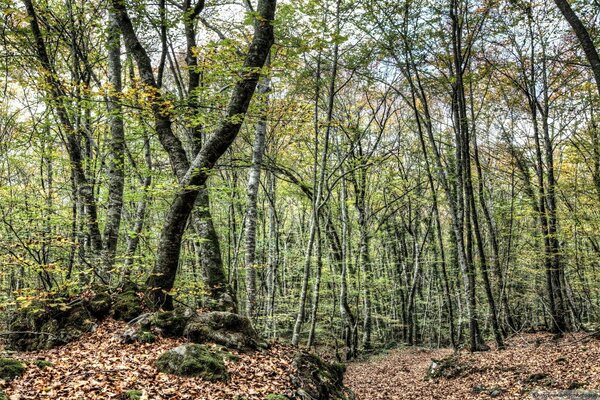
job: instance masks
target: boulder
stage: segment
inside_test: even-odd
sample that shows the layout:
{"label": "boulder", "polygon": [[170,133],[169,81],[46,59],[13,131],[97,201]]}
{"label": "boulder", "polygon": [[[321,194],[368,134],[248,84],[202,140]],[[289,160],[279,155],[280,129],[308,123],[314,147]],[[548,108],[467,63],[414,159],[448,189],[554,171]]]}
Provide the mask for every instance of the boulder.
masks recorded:
{"label": "boulder", "polygon": [[92,297],[87,300],[85,306],[92,316],[98,319],[102,319],[108,316],[110,313],[112,305],[112,298],[107,288],[96,288],[93,293]]}
{"label": "boulder", "polygon": [[251,321],[247,318],[238,314],[222,311],[213,311],[194,316],[187,324],[184,331],[184,336],[194,343],[214,343],[219,344],[225,347],[243,351],[248,350],[253,350],[266,347],[266,343],[262,341],[260,337],[253,327]]}
{"label": "boulder", "polygon": [[209,348],[205,346],[196,344],[185,344],[170,350],[164,353],[157,359],[156,364],[157,368],[160,372],[182,376],[200,377],[209,381],[226,381],[229,377],[221,354],[213,351]]}
{"label": "boulder", "polygon": [[115,294],[112,309],[113,317],[118,320],[129,322],[142,314],[144,310],[142,297],[138,294],[141,290],[133,283],[129,282],[124,284],[119,292]]}
{"label": "boulder", "polygon": [[434,380],[440,378],[446,378],[448,379],[455,378],[462,375],[465,371],[467,369],[466,365],[462,363],[457,355],[455,354],[449,356],[442,359],[433,359],[426,373],[425,380]]}
{"label": "boulder", "polygon": [[60,293],[40,298],[18,309],[9,315],[6,322],[10,333],[6,336],[6,346],[8,350],[27,351],[42,350],[60,346],[78,339],[84,334],[94,329],[97,321],[107,317],[112,312],[115,318],[128,321],[137,317],[143,312],[143,304],[139,288],[134,284],[128,282],[112,297],[108,287],[98,286],[83,292],[79,297],[75,299]]}
{"label": "boulder", "polygon": [[159,311],[150,315],[147,322],[149,325],[146,329],[154,331],[162,336],[169,337],[181,337],[184,333],[185,328],[189,321],[193,315],[193,311],[186,309],[177,309],[173,311]]}
{"label": "boulder", "polygon": [[27,351],[47,349],[65,344],[80,338],[84,334],[92,330],[95,325],[94,319],[86,308],[84,301],[78,300],[70,303],[62,303],[58,301],[48,302],[36,302],[25,308],[18,310],[8,322],[8,329],[11,333],[6,336],[6,346],[8,350]]}
{"label": "boulder", "polygon": [[343,377],[345,370],[345,365],[337,363],[329,363],[322,360],[317,356],[306,352],[298,352],[293,359],[293,365],[296,370],[296,374],[292,377],[292,381],[296,388],[296,394],[300,399],[307,400],[317,399],[322,400],[330,399],[333,400],[351,400],[355,398],[351,390],[345,387],[343,383]]}

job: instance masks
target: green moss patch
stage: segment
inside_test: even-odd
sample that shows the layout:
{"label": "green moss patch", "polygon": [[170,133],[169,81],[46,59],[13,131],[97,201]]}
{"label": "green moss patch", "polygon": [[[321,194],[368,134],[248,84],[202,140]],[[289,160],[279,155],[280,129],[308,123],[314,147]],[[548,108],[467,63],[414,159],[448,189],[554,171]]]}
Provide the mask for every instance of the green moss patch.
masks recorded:
{"label": "green moss patch", "polygon": [[9,358],[0,358],[0,379],[9,380],[14,379],[24,373],[26,369],[25,364],[17,360]]}

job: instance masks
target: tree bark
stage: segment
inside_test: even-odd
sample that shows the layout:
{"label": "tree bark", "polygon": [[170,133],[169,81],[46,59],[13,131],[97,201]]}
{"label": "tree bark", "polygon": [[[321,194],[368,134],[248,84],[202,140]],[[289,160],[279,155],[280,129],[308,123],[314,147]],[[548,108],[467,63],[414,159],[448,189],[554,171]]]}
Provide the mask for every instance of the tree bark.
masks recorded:
{"label": "tree bark", "polygon": [[125,143],[123,117],[119,96],[122,90],[121,63],[121,47],[119,27],[113,12],[109,12],[108,49],[108,66],[110,86],[108,100],[108,107],[111,136],[110,148],[111,152],[111,159],[108,174],[108,204],[107,219],[104,231],[104,248],[103,260],[105,269],[109,270],[114,264],[118,241],[123,205],[123,198],[125,175],[125,166],[124,149]]}
{"label": "tree bark", "polygon": [[[246,303],[246,315],[250,318],[254,318],[256,311],[257,294],[256,273],[256,230],[257,208],[257,198],[260,181],[262,160],[265,149],[265,139],[267,127],[266,114],[266,107],[263,108],[255,129],[255,139],[252,154],[252,162],[249,173],[247,187],[247,199],[246,208],[245,231],[246,244],[245,255],[246,285],[247,302]],[[258,85],[258,94],[264,95],[269,91],[270,81],[266,75]]]}

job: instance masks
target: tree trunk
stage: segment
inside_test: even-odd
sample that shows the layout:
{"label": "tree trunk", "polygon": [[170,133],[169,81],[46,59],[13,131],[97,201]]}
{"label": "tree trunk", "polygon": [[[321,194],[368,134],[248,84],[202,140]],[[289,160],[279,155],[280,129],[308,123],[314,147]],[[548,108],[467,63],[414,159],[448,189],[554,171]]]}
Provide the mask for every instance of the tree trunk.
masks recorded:
{"label": "tree trunk", "polygon": [[[246,305],[246,315],[250,318],[254,318],[256,311],[256,293],[257,289],[256,278],[256,230],[257,208],[257,198],[260,181],[262,160],[265,149],[265,139],[267,127],[266,114],[266,107],[263,108],[255,129],[255,138],[252,155],[252,162],[249,173],[247,187],[247,197],[245,227],[246,247],[245,259],[247,300]],[[270,81],[266,75],[258,85],[258,95],[264,95],[269,91]]]}
{"label": "tree trunk", "polygon": [[118,23],[113,12],[109,12],[108,49],[108,64],[110,88],[109,87],[108,106],[111,135],[110,147],[111,151],[111,160],[108,175],[108,204],[107,219],[104,231],[104,252],[103,257],[104,267],[107,271],[114,265],[122,213],[125,171],[124,145],[125,147],[124,127],[119,96],[122,90],[121,65],[121,47]]}
{"label": "tree trunk", "polygon": [[219,127],[206,141],[185,174],[173,201],[164,223],[160,238],[156,265],[147,282],[149,298],[156,308],[164,307],[168,309],[172,308],[172,300],[169,292],[173,287],[177,271],[182,238],[186,223],[201,188],[205,183],[208,176],[208,171],[213,168],[220,157],[234,141],[241,127],[243,120],[252,98],[260,75],[260,70],[263,66],[269,52],[274,39],[272,22],[276,4],[275,0],[260,0],[257,8],[258,16],[255,22],[255,33],[243,66],[245,72],[244,77],[237,82],[233,90],[227,112]]}
{"label": "tree trunk", "polygon": [[563,15],[574,31],[578,39],[587,59],[590,64],[596,83],[599,95],[600,95],[600,57],[591,37],[588,31],[583,24],[572,8],[568,0],[554,0]]}

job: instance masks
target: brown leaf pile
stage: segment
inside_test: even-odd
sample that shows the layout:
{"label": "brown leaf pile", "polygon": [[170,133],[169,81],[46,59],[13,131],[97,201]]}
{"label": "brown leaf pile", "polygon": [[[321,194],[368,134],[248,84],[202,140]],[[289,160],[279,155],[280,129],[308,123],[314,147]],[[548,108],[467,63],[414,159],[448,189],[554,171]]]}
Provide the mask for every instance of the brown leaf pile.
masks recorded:
{"label": "brown leaf pile", "polygon": [[[250,399],[263,399],[268,393],[291,394],[292,359],[293,351],[287,346],[277,344],[265,351],[247,353],[231,352],[240,358],[236,361],[225,360],[230,377],[229,382],[208,382],[198,378],[186,378],[160,373],[154,367],[155,360],[164,352],[181,344],[183,340],[162,338],[151,344],[121,344],[120,335],[126,328],[125,323],[109,320],[100,325],[96,331],[88,334],[78,341],[56,349],[37,352],[16,354],[15,358],[31,363],[24,375],[12,382],[6,384],[4,390],[11,400],[40,399],[123,399],[127,390],[143,390],[143,398],[156,400],[187,399],[201,400],[232,399],[238,396]],[[32,363],[39,358],[50,361],[53,365],[42,369]]]}
{"label": "brown leaf pile", "polygon": [[507,341],[508,349],[478,353],[461,353],[459,361],[467,367],[458,377],[450,379],[442,378],[435,381],[425,381],[424,378],[432,358],[439,359],[451,354],[452,350],[406,349],[397,350],[383,357],[349,365],[345,378],[345,384],[354,390],[358,399],[364,400],[427,399],[491,399],[490,392],[494,389],[500,390],[496,394],[498,399],[518,399],[531,398],[533,393],[552,393],[577,387],[600,394],[600,341],[582,333],[567,336],[559,340],[554,340],[551,334],[520,334]]}

